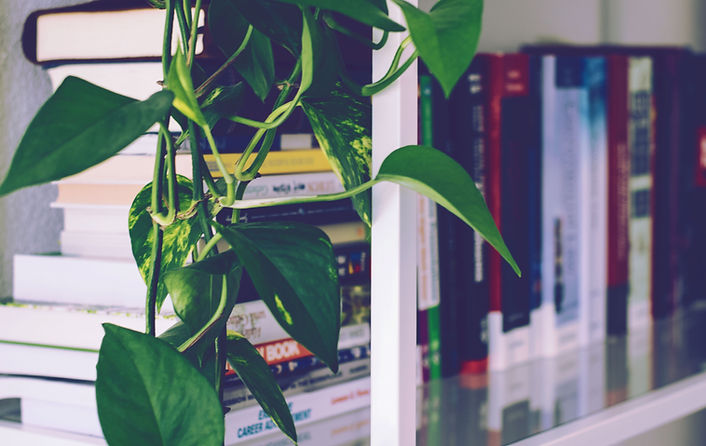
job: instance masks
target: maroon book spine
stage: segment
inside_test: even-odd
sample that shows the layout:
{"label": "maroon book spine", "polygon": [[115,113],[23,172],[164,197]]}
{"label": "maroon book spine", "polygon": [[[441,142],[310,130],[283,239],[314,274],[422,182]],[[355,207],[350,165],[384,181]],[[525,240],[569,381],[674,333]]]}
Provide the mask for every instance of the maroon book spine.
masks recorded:
{"label": "maroon book spine", "polygon": [[607,325],[609,334],[626,334],[627,324],[627,315],[629,236],[628,232],[629,218],[628,193],[628,183],[630,174],[628,136],[628,56],[619,54],[612,54],[607,57],[608,69],[607,113],[608,155],[608,213],[607,282],[608,289],[607,298]]}

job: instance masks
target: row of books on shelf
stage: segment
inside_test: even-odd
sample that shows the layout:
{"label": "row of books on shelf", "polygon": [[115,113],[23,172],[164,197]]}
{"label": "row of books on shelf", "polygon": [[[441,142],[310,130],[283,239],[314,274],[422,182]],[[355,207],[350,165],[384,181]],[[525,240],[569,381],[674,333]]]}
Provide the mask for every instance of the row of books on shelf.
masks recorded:
{"label": "row of books on shelf", "polygon": [[436,147],[460,162],[474,179],[523,275],[519,278],[481,238],[445,210],[422,198],[418,201],[419,275],[419,349],[424,359],[425,377],[504,368],[537,357],[554,356],[648,324],[706,296],[702,269],[706,250],[706,180],[706,143],[706,56],[681,48],[554,46],[528,46],[518,53],[478,54],[447,100],[423,66],[419,71],[419,143]]}

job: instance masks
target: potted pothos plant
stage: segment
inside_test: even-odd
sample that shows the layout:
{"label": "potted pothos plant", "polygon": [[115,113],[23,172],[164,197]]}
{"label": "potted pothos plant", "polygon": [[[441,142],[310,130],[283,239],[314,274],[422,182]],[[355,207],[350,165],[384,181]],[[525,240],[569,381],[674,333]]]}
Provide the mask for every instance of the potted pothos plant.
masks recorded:
{"label": "potted pothos plant", "polygon": [[[153,7],[166,9],[163,52],[164,88],[144,101],[127,98],[74,77],[67,78],[36,114],[23,137],[0,188],[0,195],[78,173],[112,156],[157,123],[160,129],[153,180],[134,198],[128,221],[133,254],[147,285],[145,333],[106,324],[97,367],[96,394],[99,418],[106,439],[110,445],[223,445],[222,378],[227,360],[280,430],[296,443],[297,435],[288,405],[263,359],[243,335],[225,331],[226,320],[238,299],[240,279],[246,274],[279,323],[294,338],[336,372],[340,314],[339,289],[331,244],[325,233],[312,225],[282,222],[238,223],[239,209],[351,198],[362,221],[372,223],[370,187],[384,180],[404,185],[435,200],[481,234],[519,272],[474,184],[464,169],[438,149],[411,145],[394,151],[371,178],[371,96],[390,85],[420,56],[447,96],[474,56],[481,28],[482,0],[440,0],[428,14],[403,0],[392,0],[404,13],[407,28],[389,18],[386,0],[210,0],[206,6],[200,0],[148,0]],[[299,106],[304,111],[320,145],[346,190],[332,195],[253,202],[240,199],[267,156],[277,130]],[[335,36],[351,35],[372,50],[382,48],[388,34],[409,31],[383,79],[359,86],[347,73]],[[254,128],[254,133],[236,166],[224,165],[211,129],[223,120]],[[210,35],[223,54],[223,65],[206,74],[195,57],[196,25],[204,5]],[[155,315],[169,295],[180,321],[159,337],[155,337]],[[248,88],[258,99],[274,98],[273,108],[263,116],[251,116],[241,97]],[[187,140],[191,149],[193,177],[188,179],[175,170],[175,150]],[[381,31],[382,39],[373,43],[345,27],[342,17]],[[288,76],[275,80],[273,49],[281,48],[292,57]],[[205,140],[223,178],[214,182],[198,147]],[[231,85],[218,74],[229,68],[236,70],[244,81]],[[233,212],[232,226],[216,223],[215,215],[226,208]],[[182,130],[177,136],[169,132],[169,120],[175,120]],[[218,253],[215,246],[224,239],[232,249]],[[178,35],[179,49],[171,53],[172,35]],[[415,50],[405,57],[404,49],[411,44]],[[255,151],[254,161],[247,166],[246,161]]]}

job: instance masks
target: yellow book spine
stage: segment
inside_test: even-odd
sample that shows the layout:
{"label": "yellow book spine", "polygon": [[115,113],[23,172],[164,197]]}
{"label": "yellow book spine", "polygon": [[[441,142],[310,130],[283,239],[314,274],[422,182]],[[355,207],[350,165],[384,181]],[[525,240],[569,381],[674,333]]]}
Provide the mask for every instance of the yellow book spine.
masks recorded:
{"label": "yellow book spine", "polygon": [[[297,150],[275,151],[269,153],[259,172],[264,175],[331,171],[332,169],[322,150],[318,149],[307,149],[303,150]],[[227,153],[221,155],[221,159],[231,174],[234,172],[234,167],[241,155],[240,153]],[[222,176],[217,167],[214,155],[207,153],[204,157],[209,170],[214,178]],[[254,152],[250,157],[247,165],[250,166],[256,155]]]}

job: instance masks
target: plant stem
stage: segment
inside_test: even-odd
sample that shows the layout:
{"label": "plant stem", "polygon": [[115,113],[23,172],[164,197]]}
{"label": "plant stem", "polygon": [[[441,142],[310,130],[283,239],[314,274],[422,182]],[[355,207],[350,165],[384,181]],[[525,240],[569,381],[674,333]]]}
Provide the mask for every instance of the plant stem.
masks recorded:
{"label": "plant stem", "polygon": [[168,76],[168,72],[171,61],[171,43],[173,31],[174,5],[171,0],[166,0],[165,5],[167,11],[166,15],[163,39],[162,52],[162,56],[163,78],[166,80]]}
{"label": "plant stem", "polygon": [[250,200],[243,200],[237,201],[230,205],[226,205],[221,202],[222,206],[237,209],[246,209],[277,206],[282,205],[334,201],[351,197],[370,188],[376,184],[382,182],[382,180],[374,179],[366,182],[349,190],[343,192],[331,194],[326,194],[314,196],[303,196],[284,200],[277,198]]}
{"label": "plant stem", "polygon": [[336,19],[329,13],[325,13],[323,16],[323,21],[329,28],[363,44],[374,50],[379,50],[384,46],[388,38],[389,33],[388,31],[384,31],[382,36],[380,42],[376,43],[369,40],[351,31],[336,21]]}
{"label": "plant stem", "polygon": [[[155,337],[156,313],[156,301],[160,270],[163,239],[163,235],[160,225],[153,219],[152,228],[154,235],[151,248],[150,261],[148,273],[148,286],[145,309],[146,315],[146,333]],[[155,213],[159,214],[161,210],[161,199],[164,168],[165,145],[166,143],[164,134],[161,131],[158,136],[151,194],[151,211]]]}
{"label": "plant stem", "polygon": [[197,99],[204,95],[208,86],[230,65],[235,61],[235,60],[242,52],[246,47],[251,37],[252,33],[254,29],[252,25],[250,25],[243,40],[241,44],[231,56],[208,78],[194,91],[195,95]]}
{"label": "plant stem", "polygon": [[184,352],[196,344],[208,331],[214,327],[223,316],[227,301],[228,293],[228,286],[227,275],[224,275],[222,281],[222,286],[221,295],[217,309],[208,322],[196,333],[178,347],[178,351]]}
{"label": "plant stem", "polygon": [[[189,31],[189,26],[186,18],[185,13],[182,7],[176,6],[175,11],[176,9],[176,15],[180,30],[181,44],[185,51],[188,46],[188,42],[187,37],[189,34],[188,29]],[[173,1],[179,1],[175,0]]]}
{"label": "plant stem", "polygon": [[148,276],[148,281],[149,285],[146,300],[146,333],[152,336],[156,336],[156,301],[159,281],[163,240],[163,232],[158,222],[152,221],[152,230],[154,234],[150,258],[150,264]]}
{"label": "plant stem", "polygon": [[[199,16],[201,11],[201,6],[202,0],[196,0],[194,8],[195,7],[194,16],[190,23],[191,31],[189,40],[188,45],[188,53],[186,61],[187,66],[191,67],[195,56],[196,42],[198,27]],[[184,0],[187,16],[189,12],[188,7],[190,3],[190,0]]]}
{"label": "plant stem", "polygon": [[208,240],[204,247],[199,254],[196,260],[197,262],[205,259],[210,251],[212,249],[213,249],[222,238],[221,234],[217,232],[213,236],[210,240]]}
{"label": "plant stem", "polygon": [[193,189],[192,200],[197,203],[197,217],[206,241],[208,242],[212,236],[211,227],[208,222],[208,206],[204,199],[202,165],[203,167],[203,158],[198,148],[196,128],[192,120],[188,120],[188,129],[190,141],[193,178]]}
{"label": "plant stem", "polygon": [[225,202],[231,205],[235,199],[234,179],[228,171],[221,158],[211,132],[207,124],[201,127],[205,135],[220,172],[225,180],[227,188]]}
{"label": "plant stem", "polygon": [[416,49],[400,67],[399,63],[404,51],[408,45],[412,42],[410,35],[402,41],[398,48],[387,72],[380,80],[363,86],[359,85],[344,73],[339,74],[344,85],[352,91],[362,96],[371,96],[385,89],[402,75],[412,64],[417,59],[418,53]]}
{"label": "plant stem", "polygon": [[[166,215],[161,212],[157,211],[153,208],[151,216],[153,220],[164,226],[168,225],[174,222],[179,207],[177,189],[177,179],[175,165],[175,150],[171,136],[163,123],[160,123],[160,134],[166,143],[167,149],[167,167],[168,173],[167,177],[168,183],[168,211]],[[161,194],[155,197],[155,189],[153,183],[153,192],[152,196],[153,204],[155,199],[159,200]],[[160,188],[161,191],[161,183]]]}

